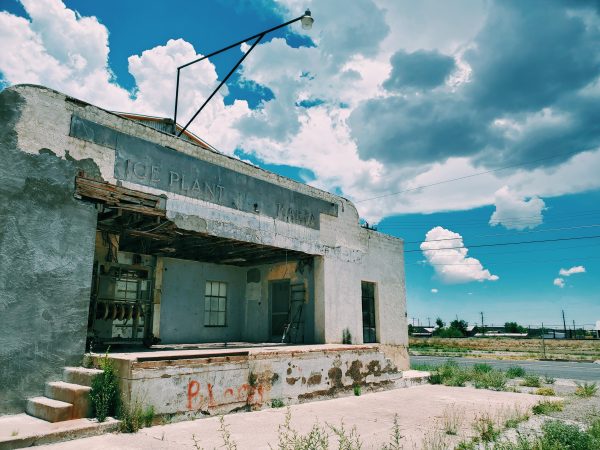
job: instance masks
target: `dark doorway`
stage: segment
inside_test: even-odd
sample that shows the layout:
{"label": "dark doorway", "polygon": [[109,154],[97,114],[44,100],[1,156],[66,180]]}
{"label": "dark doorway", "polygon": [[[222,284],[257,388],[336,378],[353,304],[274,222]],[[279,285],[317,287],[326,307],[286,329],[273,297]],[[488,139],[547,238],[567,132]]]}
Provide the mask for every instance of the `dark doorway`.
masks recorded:
{"label": "dark doorway", "polygon": [[290,301],[290,280],[280,280],[270,282],[271,326],[271,335],[274,340],[280,340],[283,336],[286,325],[289,323]]}
{"label": "dark doorway", "polygon": [[376,331],[375,306],[375,283],[367,282],[361,282],[362,294],[362,305],[363,327],[363,343],[373,343],[377,342]]}

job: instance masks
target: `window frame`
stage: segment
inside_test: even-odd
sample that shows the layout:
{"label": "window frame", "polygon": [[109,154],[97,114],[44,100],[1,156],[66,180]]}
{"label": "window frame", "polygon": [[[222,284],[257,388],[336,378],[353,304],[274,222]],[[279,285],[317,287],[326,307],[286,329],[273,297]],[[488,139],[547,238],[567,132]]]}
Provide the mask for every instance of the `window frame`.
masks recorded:
{"label": "window frame", "polygon": [[[205,284],[204,303],[204,314],[203,323],[204,327],[227,327],[227,291],[228,289],[227,282],[214,280],[206,280]],[[216,323],[212,323],[213,314],[216,314],[217,319]],[[221,323],[221,316],[223,319],[223,323]],[[216,285],[216,293],[214,288]]]}

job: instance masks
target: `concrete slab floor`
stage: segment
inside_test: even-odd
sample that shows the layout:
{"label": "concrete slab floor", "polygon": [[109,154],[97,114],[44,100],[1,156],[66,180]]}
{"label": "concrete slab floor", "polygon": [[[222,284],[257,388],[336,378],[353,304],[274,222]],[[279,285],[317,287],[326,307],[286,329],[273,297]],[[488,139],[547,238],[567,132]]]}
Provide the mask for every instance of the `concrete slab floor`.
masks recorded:
{"label": "concrete slab floor", "polygon": [[[394,416],[398,415],[404,449],[422,448],[423,438],[432,437],[438,429],[443,433],[443,414],[451,409],[460,420],[458,436],[444,435],[448,448],[453,448],[453,444],[473,434],[472,423],[478,415],[489,413],[492,418],[500,418],[516,408],[528,408],[540,401],[549,399],[534,395],[432,385],[423,385],[410,388],[385,391],[291,406],[292,427],[301,433],[307,433],[317,420],[323,427],[327,423],[338,427],[342,420],[346,429],[356,426],[366,449],[378,449],[389,440]],[[97,450],[109,448],[114,449],[168,449],[221,448],[223,444],[218,416],[198,420],[145,428],[135,434],[110,434],[46,446],[40,448]],[[238,449],[268,449],[270,444],[276,449],[278,440],[278,426],[284,422],[286,407],[225,416],[225,422]],[[329,429],[331,448],[337,448],[337,441]]]}
{"label": "concrete slab floor", "polygon": [[27,447],[38,443],[58,441],[79,436],[84,437],[115,430],[119,421],[109,418],[103,423],[99,423],[93,419],[78,419],[52,423],[24,414],[0,416],[0,450]]}

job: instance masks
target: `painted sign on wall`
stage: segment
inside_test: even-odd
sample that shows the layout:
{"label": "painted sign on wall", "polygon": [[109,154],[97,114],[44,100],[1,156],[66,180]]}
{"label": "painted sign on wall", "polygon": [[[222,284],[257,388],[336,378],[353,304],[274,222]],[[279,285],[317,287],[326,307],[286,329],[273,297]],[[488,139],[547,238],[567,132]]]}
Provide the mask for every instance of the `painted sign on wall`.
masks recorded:
{"label": "painted sign on wall", "polygon": [[116,155],[114,172],[115,178],[178,194],[246,212],[264,215],[287,222],[319,230],[319,215],[323,213],[338,216],[338,204],[291,190],[281,185],[266,181],[183,153],[72,115],[70,135],[84,140],[115,149]]}

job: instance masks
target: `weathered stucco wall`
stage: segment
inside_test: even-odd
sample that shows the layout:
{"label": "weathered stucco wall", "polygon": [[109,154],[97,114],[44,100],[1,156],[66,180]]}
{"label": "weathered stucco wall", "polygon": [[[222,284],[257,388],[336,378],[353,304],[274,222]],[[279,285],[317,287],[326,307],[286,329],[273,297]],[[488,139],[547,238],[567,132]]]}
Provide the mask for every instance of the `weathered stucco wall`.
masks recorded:
{"label": "weathered stucco wall", "polygon": [[[19,93],[12,90],[5,90],[0,93],[0,357],[0,413],[22,412],[27,397],[41,394],[46,380],[61,373],[63,366],[79,363],[84,350],[91,280],[96,220],[96,212],[93,206],[74,199],[74,178],[77,170],[76,163],[56,156],[64,149],[45,144],[28,153],[23,153],[18,147],[15,126],[21,116],[25,101]],[[35,124],[43,132],[44,124]]]}
{"label": "weathered stucco wall", "polygon": [[[350,392],[355,385],[377,388],[388,388],[403,382],[402,374],[380,350],[377,345],[359,346],[333,346],[251,349],[236,356],[234,350],[230,356],[209,355],[199,356],[190,350],[186,359],[170,360],[167,352],[163,352],[165,360],[139,361],[130,354],[115,354],[110,357],[116,362],[125,401],[145,407],[153,406],[156,415],[179,415],[194,417],[210,414],[221,414],[240,410],[270,407],[273,400],[279,400],[287,405]],[[159,359],[162,353],[156,353],[152,356]],[[177,352],[179,357],[185,357],[184,352]]]}

